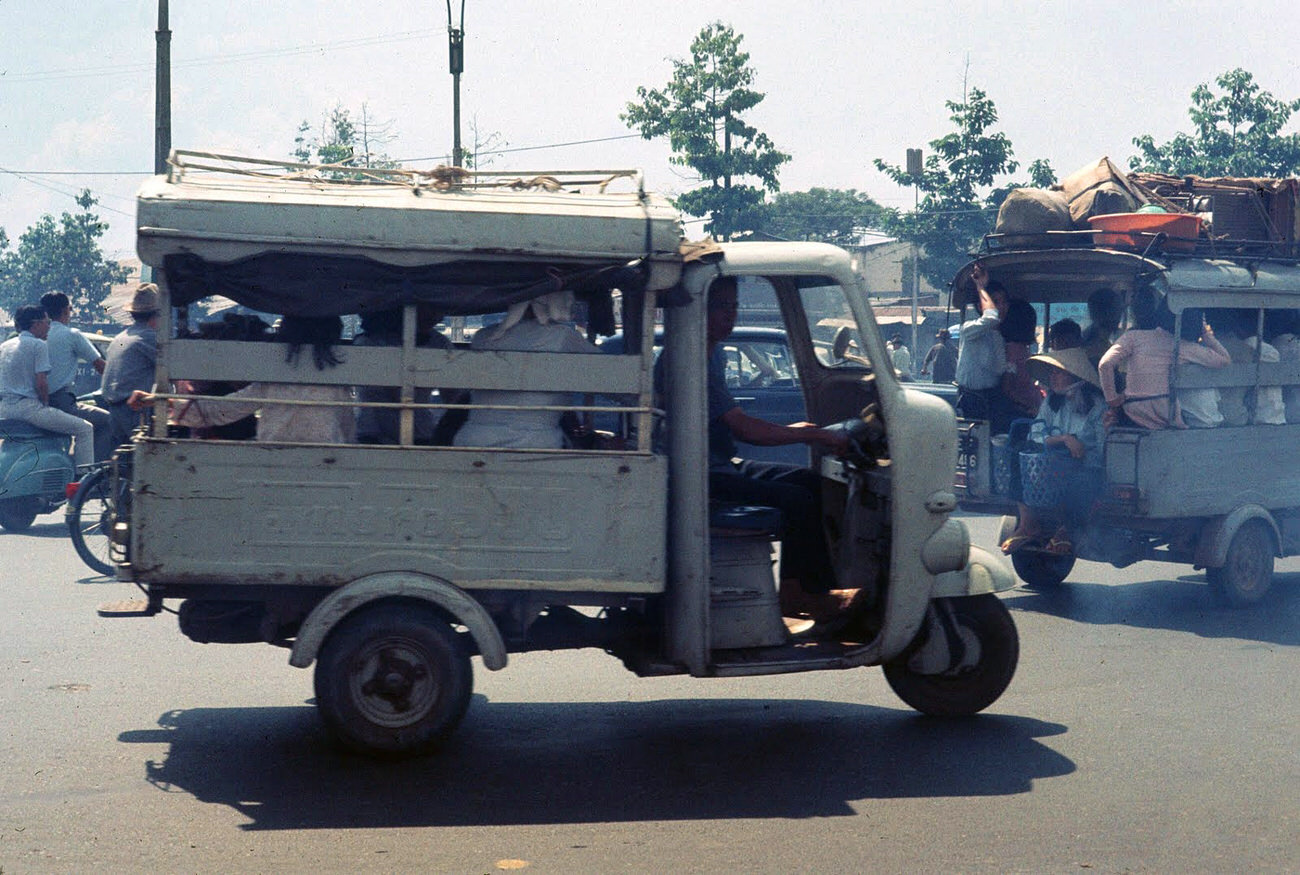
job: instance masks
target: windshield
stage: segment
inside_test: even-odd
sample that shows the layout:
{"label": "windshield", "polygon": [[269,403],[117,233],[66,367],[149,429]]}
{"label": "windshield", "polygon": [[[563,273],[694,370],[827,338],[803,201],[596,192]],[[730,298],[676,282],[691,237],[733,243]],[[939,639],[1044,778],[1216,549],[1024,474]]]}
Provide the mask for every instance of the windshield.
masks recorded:
{"label": "windshield", "polygon": [[865,348],[861,338],[856,320],[852,312],[842,286],[826,278],[815,277],[799,279],[799,293],[818,361],[826,367],[839,367],[848,364],[860,366],[867,363]]}

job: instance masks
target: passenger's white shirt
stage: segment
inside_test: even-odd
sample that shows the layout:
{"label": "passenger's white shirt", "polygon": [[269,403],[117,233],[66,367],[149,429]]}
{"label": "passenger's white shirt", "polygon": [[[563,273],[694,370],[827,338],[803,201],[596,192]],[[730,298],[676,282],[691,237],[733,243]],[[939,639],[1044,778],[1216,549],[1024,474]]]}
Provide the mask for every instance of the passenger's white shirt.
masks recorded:
{"label": "passenger's white shirt", "polygon": [[[454,442],[456,446],[475,447],[538,448],[558,449],[564,447],[564,436],[560,425],[561,411],[533,410],[496,410],[475,408],[458,432]],[[472,349],[575,353],[600,352],[570,325],[552,322],[545,325],[531,319],[527,319],[509,327],[501,337],[496,337],[496,327],[486,327],[476,333],[471,343]],[[472,404],[561,406],[572,403],[572,395],[567,393],[487,390],[472,390]]]}
{"label": "passenger's white shirt", "polygon": [[79,362],[93,362],[101,358],[99,353],[80,331],[58,320],[51,320],[50,327],[46,340],[51,364],[49,376],[49,390],[50,394],[72,386],[75,378]]}
{"label": "passenger's white shirt", "polygon": [[[1293,362],[1300,361],[1300,339],[1295,334],[1283,333],[1276,337],[1273,344],[1279,353],[1280,361],[1285,362]],[[1283,393],[1287,423],[1300,423],[1300,387],[1291,386],[1284,388]]]}
{"label": "passenger's white shirt", "polygon": [[227,397],[233,399],[252,398],[278,400],[344,402],[343,406],[323,406],[287,405],[254,401],[209,401],[181,402],[173,420],[181,425],[194,427],[222,425],[235,422],[259,411],[256,438],[258,442],[353,443],[355,439],[355,419],[350,387],[344,386],[268,383],[253,383]]}
{"label": "passenger's white shirt", "polygon": [[1217,388],[1203,388],[1199,389],[1177,389],[1177,398],[1182,421],[1187,428],[1208,428],[1221,426],[1224,418],[1220,409],[1220,394]]}
{"label": "passenger's white shirt", "polygon": [[956,382],[960,388],[978,390],[999,386],[1006,367],[1006,358],[1004,341],[1000,331],[1000,315],[996,309],[988,308],[979,317],[961,325],[960,342],[956,371]]}
{"label": "passenger's white shirt", "polygon": [[[1255,406],[1253,422],[1257,424],[1284,424],[1286,420],[1285,406],[1281,386],[1262,386],[1256,389]],[[1264,363],[1275,363],[1281,361],[1278,349],[1266,342],[1261,342],[1255,337],[1245,338],[1245,343],[1253,349],[1258,345],[1260,352],[1260,361]]]}

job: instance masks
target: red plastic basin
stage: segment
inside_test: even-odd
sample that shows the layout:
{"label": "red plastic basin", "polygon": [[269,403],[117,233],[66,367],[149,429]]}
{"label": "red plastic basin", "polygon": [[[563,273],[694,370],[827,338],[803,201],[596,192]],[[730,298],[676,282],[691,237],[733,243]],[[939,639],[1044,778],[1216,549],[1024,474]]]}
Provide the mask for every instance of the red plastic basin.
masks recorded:
{"label": "red plastic basin", "polygon": [[1094,234],[1094,244],[1098,246],[1130,250],[1145,250],[1152,240],[1151,235],[1163,232],[1169,237],[1163,248],[1173,251],[1192,251],[1200,231],[1201,218],[1195,215],[1172,213],[1118,213],[1090,217],[1088,221],[1094,229],[1105,233]]}

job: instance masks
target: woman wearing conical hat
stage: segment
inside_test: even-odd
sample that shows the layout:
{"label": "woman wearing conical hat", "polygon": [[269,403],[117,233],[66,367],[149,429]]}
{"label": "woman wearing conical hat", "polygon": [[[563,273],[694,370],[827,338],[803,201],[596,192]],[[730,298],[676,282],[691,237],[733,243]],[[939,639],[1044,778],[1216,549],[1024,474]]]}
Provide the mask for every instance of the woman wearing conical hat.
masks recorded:
{"label": "woman wearing conical hat", "polygon": [[[1102,463],[1105,432],[1101,421],[1106,408],[1097,373],[1083,348],[1069,348],[1032,356],[1028,361],[1029,373],[1048,391],[1036,416],[1047,424],[1046,448],[1063,447],[1079,463],[1060,507],[1051,509],[1030,508],[1018,494],[1019,515],[1017,527],[1001,546],[1006,554],[1031,546],[1059,555],[1073,554],[1072,533],[1084,522],[1103,482]],[[1058,521],[1054,529],[1044,528],[1049,517]]]}

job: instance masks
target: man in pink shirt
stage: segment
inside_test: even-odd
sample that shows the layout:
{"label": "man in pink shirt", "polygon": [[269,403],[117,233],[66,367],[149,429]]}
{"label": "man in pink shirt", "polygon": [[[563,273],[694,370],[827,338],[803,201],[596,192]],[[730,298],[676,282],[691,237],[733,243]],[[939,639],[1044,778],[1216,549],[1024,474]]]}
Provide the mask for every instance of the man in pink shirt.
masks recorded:
{"label": "man in pink shirt", "polygon": [[[1155,429],[1183,425],[1171,403],[1169,377],[1174,354],[1173,315],[1149,286],[1136,291],[1133,298],[1134,327],[1122,334],[1101,358],[1099,369],[1101,386],[1109,407],[1104,422],[1107,427],[1119,423],[1121,411],[1134,426]],[[1183,342],[1179,347],[1179,361],[1199,364],[1209,367],[1222,367],[1231,361],[1207,324],[1200,344]],[[1124,393],[1117,392],[1115,375],[1121,362],[1127,362],[1126,384]]]}

